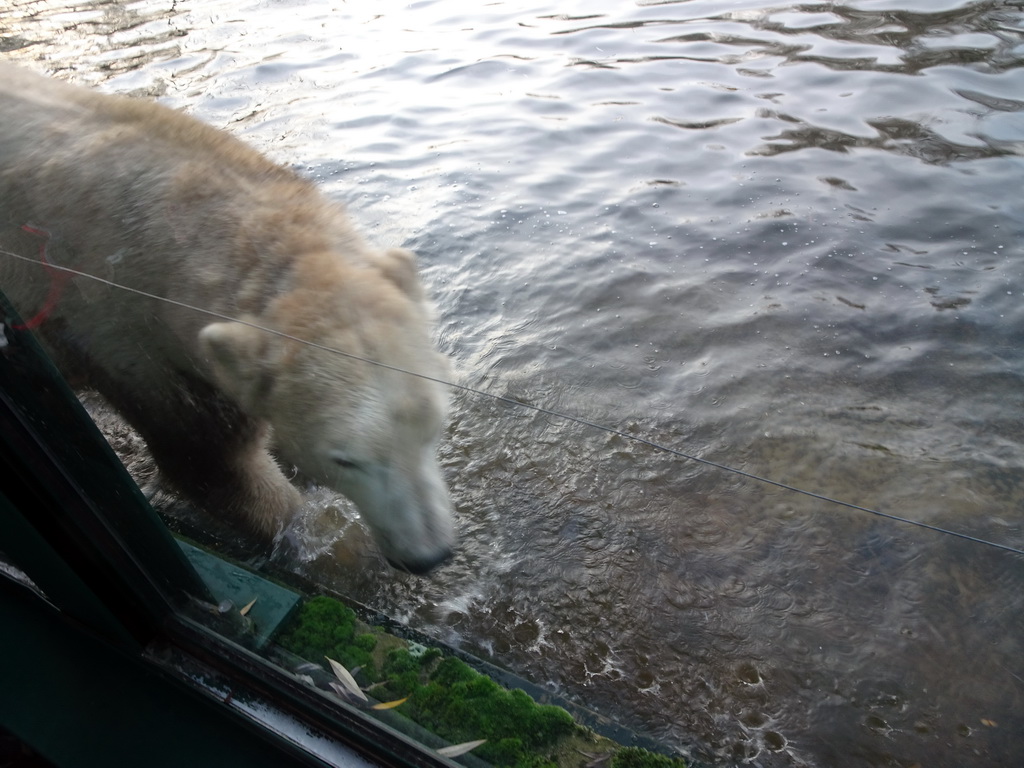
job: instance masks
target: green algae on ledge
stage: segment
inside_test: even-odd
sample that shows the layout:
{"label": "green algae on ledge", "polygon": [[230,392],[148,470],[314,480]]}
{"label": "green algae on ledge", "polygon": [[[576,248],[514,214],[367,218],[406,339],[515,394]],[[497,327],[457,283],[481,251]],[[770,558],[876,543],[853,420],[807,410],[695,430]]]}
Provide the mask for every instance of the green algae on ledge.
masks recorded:
{"label": "green algae on ledge", "polygon": [[328,658],[337,660],[353,672],[365,691],[381,702],[400,702],[393,710],[452,744],[485,739],[472,753],[473,761],[485,761],[498,768],[664,768],[685,768],[684,761],[636,747],[624,747],[579,724],[565,708],[538,703],[522,690],[506,688],[454,656],[434,648],[426,649],[362,622],[351,608],[327,596],[316,596],[304,602],[293,621],[275,640],[285,651],[320,665]]}

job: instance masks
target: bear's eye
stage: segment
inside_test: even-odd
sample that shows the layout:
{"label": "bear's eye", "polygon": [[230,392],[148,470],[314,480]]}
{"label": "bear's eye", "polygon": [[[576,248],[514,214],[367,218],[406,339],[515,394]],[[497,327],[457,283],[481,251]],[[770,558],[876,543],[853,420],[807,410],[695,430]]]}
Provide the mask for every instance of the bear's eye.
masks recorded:
{"label": "bear's eye", "polygon": [[361,467],[355,462],[341,454],[332,454],[331,457],[332,461],[339,467],[343,469],[348,469],[357,470]]}

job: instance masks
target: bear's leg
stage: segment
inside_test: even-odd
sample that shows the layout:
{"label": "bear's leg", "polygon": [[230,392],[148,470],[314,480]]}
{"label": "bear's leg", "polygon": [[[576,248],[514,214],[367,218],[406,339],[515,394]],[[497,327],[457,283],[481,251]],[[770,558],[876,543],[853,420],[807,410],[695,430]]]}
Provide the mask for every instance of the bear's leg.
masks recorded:
{"label": "bear's leg", "polygon": [[210,514],[234,518],[265,543],[269,543],[299,507],[301,500],[299,492],[288,481],[268,451],[264,427],[245,415],[235,411],[236,420],[228,426],[223,419],[202,418],[181,420],[171,429],[166,424],[137,426],[147,443],[163,478],[192,502]]}
{"label": "bear's leg", "polygon": [[227,515],[235,519],[264,543],[269,543],[301,504],[301,494],[288,481],[268,450],[265,426],[240,411],[213,388],[201,381],[179,377],[166,378],[152,389],[139,390],[137,380],[129,388],[108,377],[96,376],[93,370],[91,378],[97,389],[144,438],[160,471],[161,478],[196,506],[215,516]]}

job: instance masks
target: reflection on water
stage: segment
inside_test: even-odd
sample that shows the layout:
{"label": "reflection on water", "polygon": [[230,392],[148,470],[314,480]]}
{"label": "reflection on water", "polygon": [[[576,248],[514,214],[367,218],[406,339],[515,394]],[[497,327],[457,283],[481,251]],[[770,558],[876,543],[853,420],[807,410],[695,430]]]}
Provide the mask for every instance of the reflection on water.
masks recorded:
{"label": "reflection on water", "polygon": [[115,0],[91,0],[79,3],[39,1],[7,3],[0,11],[0,53],[12,54],[19,59],[46,58],[48,72],[73,74],[86,60],[90,71],[82,72],[85,82],[99,82],[116,73],[134,70],[151,62],[176,56],[180,51],[176,40],[187,33],[175,17],[177,2],[126,3]]}
{"label": "reflection on water", "polygon": [[[9,57],[112,90],[154,94],[303,167],[349,206],[378,243],[414,246],[439,307],[441,345],[455,357],[465,384],[602,423],[713,461],[851,502],[1022,547],[1024,388],[1020,179],[1024,170],[1024,16],[1018,3],[948,0],[769,6],[761,0],[617,3],[350,3],[224,1],[209,3],[17,3],[0,11],[0,49]],[[460,512],[463,546],[458,559],[429,581],[394,574],[379,562],[348,506],[317,492],[281,547],[292,567],[706,759],[771,766],[1010,765],[1022,761],[1024,560],[758,483],[542,414],[459,391],[443,457]]]}

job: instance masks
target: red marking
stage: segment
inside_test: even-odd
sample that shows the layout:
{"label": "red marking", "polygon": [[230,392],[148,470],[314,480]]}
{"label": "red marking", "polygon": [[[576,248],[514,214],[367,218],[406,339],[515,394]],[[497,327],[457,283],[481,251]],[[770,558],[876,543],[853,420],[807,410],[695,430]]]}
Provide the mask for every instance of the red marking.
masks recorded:
{"label": "red marking", "polygon": [[50,284],[48,294],[43,306],[32,318],[21,324],[15,324],[10,327],[16,330],[33,330],[42,324],[57,305],[64,288],[71,276],[68,272],[56,269],[49,262],[46,254],[50,236],[47,231],[24,224],[20,229],[45,239],[39,246],[39,259],[50,276]]}

